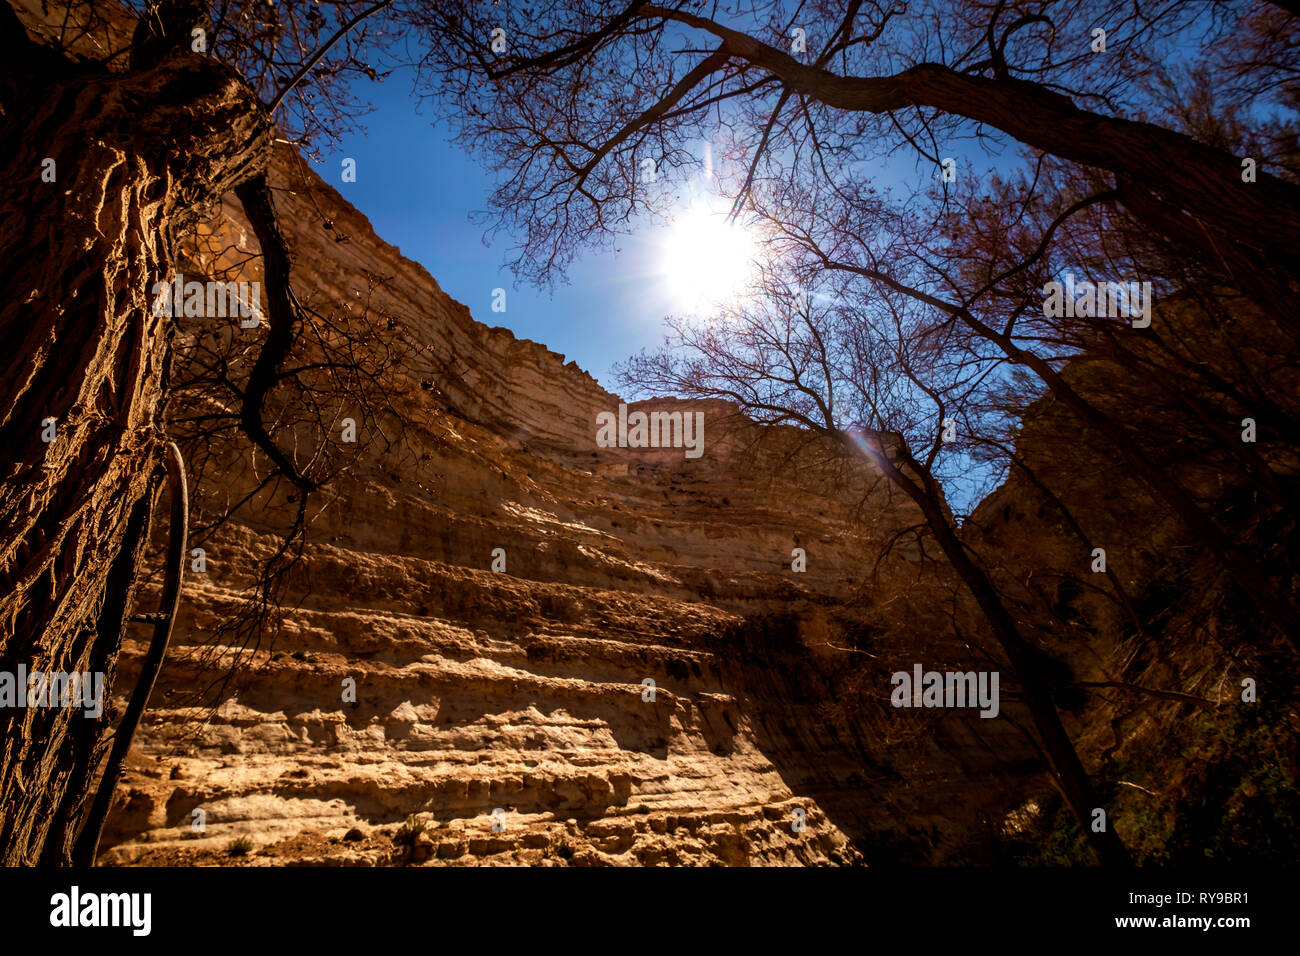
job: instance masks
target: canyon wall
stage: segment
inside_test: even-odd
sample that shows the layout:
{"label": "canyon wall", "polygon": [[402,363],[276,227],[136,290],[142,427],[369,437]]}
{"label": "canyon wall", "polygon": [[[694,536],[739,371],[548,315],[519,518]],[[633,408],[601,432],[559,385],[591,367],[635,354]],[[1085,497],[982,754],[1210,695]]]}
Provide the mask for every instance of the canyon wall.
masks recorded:
{"label": "canyon wall", "polygon": [[[303,300],[344,322],[364,307],[405,351],[389,417],[375,424],[402,437],[359,456],[350,471],[316,494],[304,554],[285,579],[283,630],[254,651],[232,647],[229,623],[253,590],[258,564],[279,545],[282,493],[255,492],[266,464],[246,455],[207,466],[197,493],[198,510],[251,495],[249,503],[205,541],[206,571],[188,574],[174,643],[120,783],[101,858],[105,863],[233,862],[226,848],[240,836],[252,841],[251,862],[400,862],[411,858],[392,838],[400,821],[419,813],[431,826],[418,856],[441,862],[756,864],[922,860],[951,833],[995,824],[1000,787],[1027,771],[1026,747],[1004,723],[953,716],[925,732],[889,709],[887,671],[925,660],[939,638],[922,632],[873,649],[875,707],[836,707],[841,679],[868,663],[853,632],[879,581],[924,576],[915,544],[886,545],[920,517],[859,463],[848,467],[792,430],[757,427],[719,403],[634,402],[633,408],[704,413],[704,451],[597,447],[596,415],[617,410],[621,400],[559,354],[474,320],[424,269],[378,238],[364,217],[286,151],[274,167],[277,209],[294,251],[293,286]],[[232,198],[209,224],[211,248],[234,262],[258,247]],[[124,655],[118,702],[133,684],[146,630]],[[188,320],[181,338],[217,334]],[[191,271],[215,266],[193,248]],[[792,570],[795,548],[806,553],[806,571]],[[256,258],[240,274],[260,279]]]}

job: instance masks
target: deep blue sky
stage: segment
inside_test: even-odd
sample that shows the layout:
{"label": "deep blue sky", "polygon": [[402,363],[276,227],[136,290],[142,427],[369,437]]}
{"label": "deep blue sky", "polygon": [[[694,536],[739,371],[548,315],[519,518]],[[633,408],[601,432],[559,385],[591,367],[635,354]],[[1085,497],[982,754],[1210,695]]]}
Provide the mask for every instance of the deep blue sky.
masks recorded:
{"label": "deep blue sky", "polygon": [[[645,347],[653,347],[662,340],[662,318],[673,306],[652,273],[659,267],[664,229],[650,228],[619,243],[620,253],[591,251],[569,270],[569,286],[557,285],[553,295],[523,282],[517,289],[506,263],[512,244],[503,233],[490,248],[483,244],[484,223],[469,221],[470,212],[486,209],[492,178],[449,140],[450,132],[427,107],[418,114],[408,77],[396,72],[389,79],[357,90],[376,110],[362,119],[366,133],[346,137],[313,168],[368,218],[379,236],[425,266],[447,293],[469,307],[476,320],[511,329],[517,336],[533,339],[575,361],[608,388],[615,386],[609,367]],[[357,160],[357,182],[341,182],[341,160],[346,156]],[[507,289],[507,311],[499,314],[491,310],[493,288]]]}

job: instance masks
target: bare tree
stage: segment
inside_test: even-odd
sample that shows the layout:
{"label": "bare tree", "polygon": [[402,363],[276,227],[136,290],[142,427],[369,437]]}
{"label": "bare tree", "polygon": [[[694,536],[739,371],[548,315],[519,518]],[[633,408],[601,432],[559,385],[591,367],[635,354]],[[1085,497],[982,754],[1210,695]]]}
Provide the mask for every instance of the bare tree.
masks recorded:
{"label": "bare tree", "polygon": [[[1236,242],[1260,257],[1259,275],[1278,269],[1295,278],[1295,213],[1300,210],[1300,186],[1263,170],[1249,189],[1243,187],[1241,158],[1166,127],[1122,117],[1121,108],[1139,99],[1148,65],[1189,29],[1211,43],[1222,37],[1232,13],[1213,3],[999,2],[892,4],[873,2],[785,4],[770,2],[701,15],[688,4],[630,3],[622,8],[554,0],[520,8],[468,2],[442,4],[413,14],[430,39],[422,67],[455,101],[463,139],[505,176],[493,206],[503,222],[517,226],[523,236],[519,268],[542,277],[571,257],[575,243],[620,228],[635,211],[662,209],[657,192],[640,185],[636,173],[645,158],[667,168],[699,163],[690,144],[731,128],[754,168],[784,165],[797,150],[852,152],[863,161],[908,144],[937,164],[936,138],[992,128],[1037,151],[1112,175],[1149,228],[1186,237],[1189,224],[1220,237],[1197,245]],[[1103,70],[1097,71],[1091,32],[1098,24],[1110,24],[1115,44]],[[803,54],[791,37],[795,32],[809,44]]]}
{"label": "bare tree", "polygon": [[[486,2],[177,0],[132,5],[133,18],[105,0],[73,0],[61,20],[31,33],[8,4],[0,4],[0,141],[11,145],[0,162],[0,246],[19,292],[0,305],[0,446],[12,451],[0,483],[0,661],[112,674],[166,462],[165,416],[175,321],[152,313],[148,289],[176,268],[181,240],[222,197],[235,194],[256,234],[265,277],[267,327],[243,378],[190,428],[237,428],[299,510],[339,463],[276,441],[331,420],[332,410],[313,404],[312,335],[346,352],[346,340],[292,283],[292,264],[266,171],[277,138],[309,151],[358,115],[348,81],[376,77],[373,46],[410,36],[430,93],[448,104],[463,136],[503,178],[493,202],[497,225],[518,230],[520,273],[544,282],[556,276],[583,243],[599,243],[674,205],[671,182],[699,166],[698,139],[717,141],[736,214],[766,206],[777,223],[810,214],[813,186],[843,228],[830,244],[809,231],[831,268],[936,309],[967,330],[958,379],[1010,363],[1029,369],[1124,461],[1216,556],[1282,635],[1295,642],[1300,618],[1289,596],[1183,486],[1130,447],[1128,433],[1061,375],[1061,363],[1100,340],[1116,359],[1169,377],[1198,358],[1178,342],[1141,345],[1103,329],[1053,329],[1054,342],[1036,344],[1016,335],[1031,305],[1015,285],[1043,267],[1054,238],[1079,211],[1112,206],[1188,260],[1206,261],[1235,297],[1249,300],[1293,337],[1300,194],[1283,124],[1243,119],[1243,136],[1214,139],[1202,125],[1168,116],[1168,77],[1152,67],[1191,36],[1205,49],[1204,75],[1232,81],[1232,93],[1295,111],[1294,4],[1095,0],[987,0],[723,5],[545,0],[529,5]],[[921,229],[894,237],[856,187],[863,170],[907,154],[931,177],[944,162],[947,144],[991,139],[1027,148],[1031,166],[1049,157],[1083,175],[1091,188],[1027,224],[1016,263],[974,282],[980,263],[946,270],[945,245]],[[2,718],[0,862],[67,862],[85,814],[87,787],[104,747],[104,729],[60,710],[30,710]],[[1277,427],[1293,428],[1294,410],[1276,394],[1277,377],[1252,362],[1246,378],[1218,363],[1200,372],[1183,408],[1214,441],[1213,409],[1247,397],[1279,411]],[[1228,444],[1219,433],[1218,454],[1273,494],[1278,466]],[[951,222],[954,197],[913,188],[911,220]],[[926,274],[895,276],[876,261],[895,241]],[[194,366],[200,376],[222,375],[219,347]],[[327,384],[346,393],[364,383],[348,377]],[[848,255],[859,236],[876,258]],[[1093,51],[1104,23],[1110,55]],[[1260,145],[1259,157],[1238,155],[1240,144]],[[286,393],[302,401],[286,413]]]}
{"label": "bare tree", "polygon": [[[826,221],[824,209],[818,210],[816,227],[811,213],[768,213],[768,218],[783,216],[782,234],[816,257],[823,267],[859,277],[876,290],[904,294],[952,319],[981,341],[996,348],[1008,361],[1031,371],[1076,416],[1081,425],[1103,435],[1112,453],[1146,483],[1203,545],[1210,548],[1280,636],[1295,648],[1300,648],[1300,613],[1238,542],[1216,524],[1177,477],[1153,462],[1126,427],[1076,388],[1062,370],[1062,363],[1079,355],[1088,342],[1076,327],[1063,342],[1059,336],[1060,324],[1043,320],[1041,282],[1023,281],[1025,271],[1041,280],[1053,271],[1037,267],[1057,228],[1082,209],[1113,199],[1113,193],[1097,193],[1072,202],[1046,225],[1033,250],[1008,262],[1001,250],[992,257],[976,258],[968,242],[959,254],[948,257],[938,254],[935,233],[949,223],[916,228],[910,217],[900,218],[876,202],[872,210],[875,221],[863,231],[861,205]],[[905,238],[890,245],[887,256],[873,246],[872,236],[879,232]],[[1133,337],[1137,332],[1106,327],[1105,332],[1112,342]],[[1095,331],[1098,323],[1086,320],[1082,325]]]}
{"label": "bare tree", "polygon": [[1127,852],[1112,828],[1095,831],[1091,821],[1101,801],[1056,711],[1041,652],[1036,651],[984,567],[961,539],[939,477],[945,469],[960,467],[945,448],[955,409],[975,407],[1001,362],[997,357],[976,357],[953,361],[945,330],[930,323],[907,296],[855,297],[849,284],[824,280],[816,264],[790,272],[765,269],[759,293],[704,323],[685,318],[672,321],[673,334],[662,351],[633,358],[620,370],[624,385],[654,394],[731,400],[757,421],[792,424],[826,436],[851,460],[865,460],[916,505],[945,558],[970,593],[1013,674],[1020,682],[1048,773],[1103,862],[1120,866],[1129,862]]}

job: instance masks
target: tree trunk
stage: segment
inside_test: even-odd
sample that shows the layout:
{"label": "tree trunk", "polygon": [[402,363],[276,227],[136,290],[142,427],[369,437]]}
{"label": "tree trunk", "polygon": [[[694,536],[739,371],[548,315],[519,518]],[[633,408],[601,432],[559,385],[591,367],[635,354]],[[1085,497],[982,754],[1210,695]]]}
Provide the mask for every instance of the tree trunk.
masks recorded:
{"label": "tree trunk", "polygon": [[[1100,833],[1092,830],[1093,812],[1102,808],[1094,787],[1060,719],[1051,694],[1040,677],[1034,655],[989,577],[971,558],[942,506],[942,493],[934,479],[900,441],[899,450],[903,462],[921,479],[921,485],[904,473],[883,449],[869,454],[885,475],[919,506],[950,564],[970,591],[1024,688],[1026,703],[1050,764],[1048,768],[1087,839],[1106,866],[1129,866],[1132,862],[1126,848],[1109,824]],[[852,450],[860,447],[850,442]]]}
{"label": "tree trunk", "polygon": [[[197,55],[173,56],[152,68],[113,74],[63,60],[28,41],[7,5],[0,4],[3,51],[16,78],[0,89],[0,144],[0,254],[13,281],[0,307],[0,568],[0,671],[102,671],[108,698],[162,459],[161,418],[171,329],[170,318],[152,314],[151,286],[172,276],[174,236],[207,204],[264,167],[271,143],[269,118],[251,93],[228,68]],[[81,708],[0,708],[0,806],[0,864],[66,863],[84,817],[90,781],[103,750],[110,719],[85,717]],[[41,181],[45,157],[55,160],[56,182]]]}
{"label": "tree trunk", "polygon": [[1013,363],[1023,365],[1033,371],[1049,390],[1087,426],[1095,429],[1109,444],[1117,458],[1125,463],[1212,553],[1292,649],[1300,654],[1300,613],[1286,596],[1275,588],[1263,571],[1256,566],[1237,543],[1206,514],[1195,500],[1177,481],[1147,459],[1113,419],[1073,389],[1051,363],[1034,352],[1017,346],[1010,334],[996,330],[978,319],[964,306],[956,305],[904,284],[876,270],[838,264],[834,266],[870,278],[957,318],[975,333],[998,346]]}

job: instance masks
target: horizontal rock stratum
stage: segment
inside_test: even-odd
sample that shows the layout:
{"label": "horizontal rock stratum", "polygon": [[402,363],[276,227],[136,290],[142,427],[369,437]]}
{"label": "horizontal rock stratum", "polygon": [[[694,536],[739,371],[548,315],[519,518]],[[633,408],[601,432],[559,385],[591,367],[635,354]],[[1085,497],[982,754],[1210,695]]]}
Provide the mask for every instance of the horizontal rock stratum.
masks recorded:
{"label": "horizontal rock stratum", "polygon": [[[254,590],[256,568],[280,542],[276,494],[257,491],[257,465],[231,457],[200,477],[199,502],[251,500],[205,544],[206,572],[188,574],[174,643],[120,784],[101,853],[103,863],[247,863],[822,864],[871,861],[872,847],[919,846],[984,812],[968,798],[966,775],[1003,776],[1019,741],[988,745],[989,729],[955,718],[920,742],[897,744],[897,716],[835,707],[836,680],[856,658],[846,638],[885,542],[919,518],[866,470],[848,471],[794,430],[759,427],[721,403],[633,402],[631,410],[702,414],[706,436],[698,459],[677,448],[602,447],[596,422],[623,402],[559,354],[476,321],[421,268],[375,236],[367,220],[289,153],[275,167],[276,202],[293,248],[293,287],[321,313],[388,317],[381,329],[405,350],[390,419],[403,422],[401,442],[360,456],[352,469],[318,494],[302,557],[286,577],[283,624],[273,643],[240,652],[229,623]],[[207,228],[227,258],[257,247],[232,198]],[[123,657],[119,693],[133,685],[147,633],[142,627]],[[916,575],[915,554],[899,543],[876,574]],[[428,827],[411,851],[396,831],[413,814]],[[927,756],[921,776],[903,787],[898,767]],[[252,852],[235,858],[227,850],[242,837]],[[193,272],[215,264],[194,250]],[[793,571],[795,549],[802,549],[807,570]],[[255,259],[240,279],[261,279]]]}

